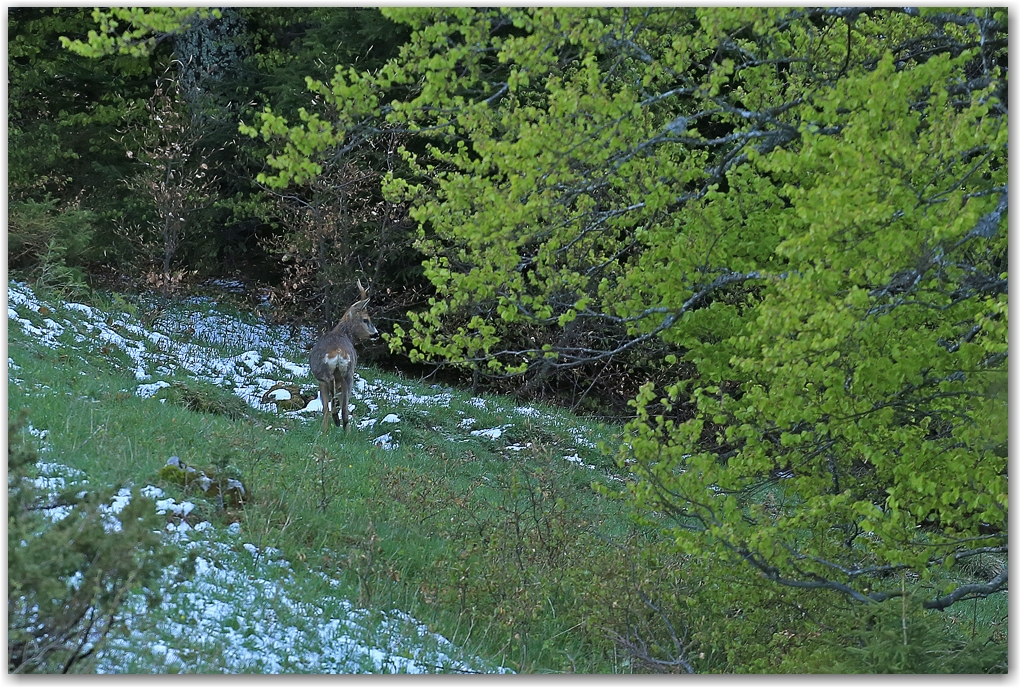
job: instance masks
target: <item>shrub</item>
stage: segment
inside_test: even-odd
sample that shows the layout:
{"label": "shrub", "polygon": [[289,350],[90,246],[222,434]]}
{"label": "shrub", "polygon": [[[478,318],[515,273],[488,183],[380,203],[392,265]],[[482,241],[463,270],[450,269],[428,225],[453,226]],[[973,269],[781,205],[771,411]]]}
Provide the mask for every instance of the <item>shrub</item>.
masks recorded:
{"label": "shrub", "polygon": [[8,213],[8,256],[10,269],[25,269],[43,284],[54,286],[65,286],[74,283],[82,283],[84,276],[81,267],[87,264],[95,217],[89,210],[73,208],[58,209],[56,200],[48,199],[41,201],[30,200],[10,202]]}

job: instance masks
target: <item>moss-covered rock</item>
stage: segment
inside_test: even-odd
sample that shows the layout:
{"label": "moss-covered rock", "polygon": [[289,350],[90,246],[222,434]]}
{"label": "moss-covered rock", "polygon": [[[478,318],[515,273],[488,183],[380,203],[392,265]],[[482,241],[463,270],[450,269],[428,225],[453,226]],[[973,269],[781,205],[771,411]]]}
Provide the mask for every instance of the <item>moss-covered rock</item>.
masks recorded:
{"label": "moss-covered rock", "polygon": [[222,504],[225,508],[235,508],[243,506],[248,492],[241,480],[230,476],[212,466],[200,469],[187,465],[177,456],[171,456],[160,470],[158,476],[164,482],[177,485],[183,488],[186,493],[198,494]]}

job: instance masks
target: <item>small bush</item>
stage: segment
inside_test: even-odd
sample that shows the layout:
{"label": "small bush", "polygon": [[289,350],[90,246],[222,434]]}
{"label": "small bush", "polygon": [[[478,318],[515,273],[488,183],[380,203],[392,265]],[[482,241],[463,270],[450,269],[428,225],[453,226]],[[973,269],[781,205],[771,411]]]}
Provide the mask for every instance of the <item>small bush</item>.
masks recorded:
{"label": "small bush", "polygon": [[64,286],[85,281],[81,267],[87,264],[95,217],[90,211],[73,208],[58,210],[56,200],[48,199],[40,202],[32,200],[11,202],[8,211],[8,256],[10,269],[25,269],[43,284],[50,286]]}

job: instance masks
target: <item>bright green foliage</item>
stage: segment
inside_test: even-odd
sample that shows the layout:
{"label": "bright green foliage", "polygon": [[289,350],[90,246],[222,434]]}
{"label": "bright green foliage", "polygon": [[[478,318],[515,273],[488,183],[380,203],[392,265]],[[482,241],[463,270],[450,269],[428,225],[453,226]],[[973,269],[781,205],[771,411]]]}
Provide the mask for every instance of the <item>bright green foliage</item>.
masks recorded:
{"label": "bright green foliage", "polygon": [[[862,601],[899,595],[898,570],[922,576],[984,548],[1005,551],[1007,523],[1005,366],[1007,346],[1006,210],[1005,11],[713,9],[593,9],[565,7],[520,10],[390,9],[385,14],[414,30],[399,56],[373,74],[339,69],[329,84],[310,79],[309,88],[334,114],[302,111],[296,127],[267,109],[260,125],[243,131],[283,143],[264,182],[280,187],[318,175],[322,154],[383,128],[414,132],[426,143],[404,150],[412,172],[389,177],[388,193],[411,202],[435,295],[390,341],[416,359],[441,360],[511,374],[540,365],[565,367],[604,360],[657,340],[675,384],[641,389],[623,458],[635,461],[634,506],[669,514],[678,550],[750,565],[768,578],[790,586],[839,590]],[[1004,576],[970,590],[950,586],[931,590],[930,608],[1002,589]]]}
{"label": "bright green foliage", "polygon": [[149,55],[157,44],[168,36],[186,29],[191,22],[222,16],[219,9],[202,9],[183,7],[152,7],[148,8],[127,8],[93,9],[92,18],[98,25],[99,30],[89,30],[87,40],[71,39],[61,35],[60,42],[63,47],[85,57],[98,57],[106,55],[126,55],[134,57],[143,57]]}

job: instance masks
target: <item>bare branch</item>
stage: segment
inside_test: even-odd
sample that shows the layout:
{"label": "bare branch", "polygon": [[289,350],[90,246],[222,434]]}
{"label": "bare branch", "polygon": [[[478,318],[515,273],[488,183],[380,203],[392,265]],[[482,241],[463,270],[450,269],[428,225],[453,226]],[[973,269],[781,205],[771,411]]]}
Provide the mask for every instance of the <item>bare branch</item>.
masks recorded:
{"label": "bare branch", "polygon": [[924,602],[923,607],[930,609],[942,610],[961,600],[973,598],[984,598],[1003,589],[1008,583],[1008,566],[996,576],[986,584],[974,584],[960,586],[952,592],[944,596]]}

